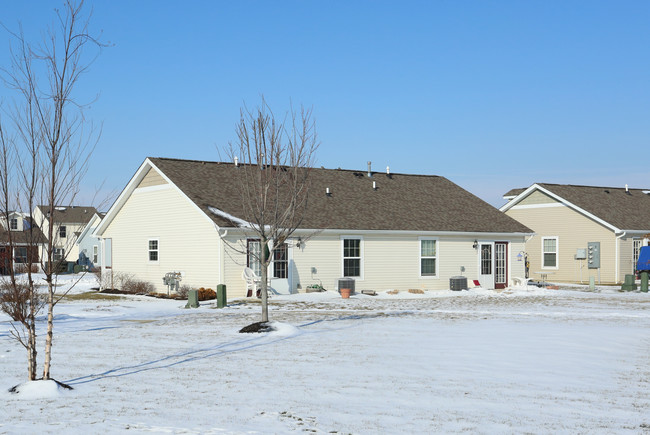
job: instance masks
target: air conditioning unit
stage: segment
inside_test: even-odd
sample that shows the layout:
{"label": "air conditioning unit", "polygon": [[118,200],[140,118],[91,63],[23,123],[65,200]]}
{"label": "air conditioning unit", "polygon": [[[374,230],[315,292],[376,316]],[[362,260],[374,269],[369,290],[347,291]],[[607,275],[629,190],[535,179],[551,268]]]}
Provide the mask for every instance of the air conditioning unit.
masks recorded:
{"label": "air conditioning unit", "polygon": [[353,294],[355,290],[355,280],[352,278],[340,278],[338,281],[338,289],[339,293],[342,288],[347,288],[351,290]]}

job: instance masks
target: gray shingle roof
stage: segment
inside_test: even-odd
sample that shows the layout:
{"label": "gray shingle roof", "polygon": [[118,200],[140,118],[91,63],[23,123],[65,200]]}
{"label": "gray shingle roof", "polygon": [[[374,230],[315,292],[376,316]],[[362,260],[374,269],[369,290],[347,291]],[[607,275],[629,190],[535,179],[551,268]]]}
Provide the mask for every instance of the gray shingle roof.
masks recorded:
{"label": "gray shingle roof", "polygon": [[[517,233],[533,233],[530,229],[443,177],[418,175],[374,173],[372,179],[363,171],[314,168],[311,174],[311,186],[308,210],[300,228],[313,229],[388,230]],[[236,182],[239,170],[233,163],[195,161],[161,158],[149,158],[151,162],[157,167],[219,226],[233,226],[232,222],[209,211],[208,207],[215,207],[235,217],[243,217],[242,207]],[[372,189],[372,181],[376,181],[378,189]],[[331,195],[326,195],[326,188],[330,189]]]}
{"label": "gray shingle roof", "polygon": [[[646,231],[650,230],[650,195],[643,193],[646,189],[630,188],[627,193],[625,188],[571,185],[542,183],[535,183],[540,186],[621,230],[633,230]],[[525,189],[514,189],[507,193],[520,191],[516,194],[522,193]]]}
{"label": "gray shingle roof", "polygon": [[[54,213],[54,222],[64,224],[64,223],[75,224],[86,224],[97,211],[93,206],[68,206],[66,207],[56,207]],[[45,216],[47,217],[48,207],[42,205],[38,207]]]}

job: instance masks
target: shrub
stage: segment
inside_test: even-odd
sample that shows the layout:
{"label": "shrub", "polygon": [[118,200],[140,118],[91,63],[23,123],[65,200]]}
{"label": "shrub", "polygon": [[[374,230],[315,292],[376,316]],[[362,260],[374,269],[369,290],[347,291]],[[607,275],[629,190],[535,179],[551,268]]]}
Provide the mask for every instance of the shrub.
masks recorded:
{"label": "shrub", "polygon": [[16,264],[16,268],[15,269],[16,273],[20,274],[27,273],[29,268],[31,271],[31,273],[38,273],[40,270],[39,264],[35,263],[30,264],[24,263],[18,263],[20,264]]}
{"label": "shrub", "polygon": [[141,295],[155,292],[155,287],[153,283],[146,281],[139,280],[133,279],[129,279],[122,284],[121,289],[124,293]]}
{"label": "shrub", "polygon": [[178,291],[177,292],[178,297],[185,299],[187,299],[189,291],[193,289],[188,285],[185,284],[185,285],[180,286]]}
{"label": "shrub", "polygon": [[202,287],[198,289],[198,295],[199,301],[211,300],[216,298],[216,293],[213,289],[209,288],[204,288]]}

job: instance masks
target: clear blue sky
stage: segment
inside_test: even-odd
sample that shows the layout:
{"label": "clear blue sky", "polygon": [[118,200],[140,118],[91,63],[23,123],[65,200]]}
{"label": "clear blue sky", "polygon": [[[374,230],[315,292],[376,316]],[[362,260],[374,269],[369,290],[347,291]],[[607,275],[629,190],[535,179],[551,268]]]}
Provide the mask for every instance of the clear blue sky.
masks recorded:
{"label": "clear blue sky", "polygon": [[[115,45],[104,50],[80,85],[80,93],[101,95],[87,115],[103,125],[103,134],[87,178],[90,190],[105,179],[107,190],[121,190],[146,156],[219,160],[218,148],[235,139],[235,126],[242,104],[255,105],[262,93],[277,113],[283,113],[291,102],[313,107],[321,144],[317,157],[318,166],[365,169],[368,159],[378,171],[389,165],[394,172],[442,175],[498,207],[506,190],[539,182],[583,184],[650,188],[648,176],[650,120],[650,1],[166,1],[88,0],[95,12],[90,26]],[[20,21],[30,33],[52,21],[57,1],[0,1],[0,22],[13,29]],[[8,38],[1,38],[0,62],[6,62]]]}

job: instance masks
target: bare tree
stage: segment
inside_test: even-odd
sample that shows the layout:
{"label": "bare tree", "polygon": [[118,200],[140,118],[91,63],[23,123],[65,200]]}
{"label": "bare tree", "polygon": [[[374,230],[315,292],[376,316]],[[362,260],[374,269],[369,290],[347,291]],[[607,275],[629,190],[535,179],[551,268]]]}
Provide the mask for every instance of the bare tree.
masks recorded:
{"label": "bare tree", "polygon": [[[18,202],[32,215],[38,203],[47,218],[35,223],[48,235],[43,255],[42,264],[47,286],[47,325],[43,369],[43,380],[50,379],[52,352],[54,307],[61,297],[56,292],[57,261],[55,261],[56,234],[54,218],[56,206],[73,203],[80,188],[81,181],[87,170],[90,157],[99,137],[99,133],[84,117],[85,105],[75,97],[74,91],[81,77],[85,73],[104,45],[88,31],[90,17],[83,12],[84,1],[65,0],[63,10],[56,10],[56,22],[48,31],[41,44],[35,45],[28,42],[22,32],[12,33],[11,67],[3,69],[5,84],[17,92],[17,102],[10,112],[19,139],[22,145],[17,153],[19,186],[22,192]],[[88,57],[88,48],[98,49],[95,56]],[[28,271],[28,282],[34,287],[32,276]]]}
{"label": "bare tree", "polygon": [[[237,183],[243,216],[239,217],[247,223],[243,230],[260,241],[260,252],[247,252],[259,261],[261,269],[262,322],[268,322],[268,269],[274,258],[275,254],[300,226],[307,210],[310,184],[310,174],[318,144],[311,109],[301,108],[298,113],[292,108],[282,121],[277,120],[263,97],[261,104],[253,110],[246,108],[240,109],[240,120],[236,126],[237,142],[229,144],[227,155],[239,164]],[[243,246],[240,251],[246,252],[247,247]]]}

